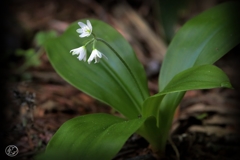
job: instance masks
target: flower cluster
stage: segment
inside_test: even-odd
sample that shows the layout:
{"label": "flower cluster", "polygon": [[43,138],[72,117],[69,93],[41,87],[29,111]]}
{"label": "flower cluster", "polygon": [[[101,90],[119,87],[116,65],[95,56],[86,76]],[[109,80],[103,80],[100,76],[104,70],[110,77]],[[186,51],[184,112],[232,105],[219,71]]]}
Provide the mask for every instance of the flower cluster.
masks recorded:
{"label": "flower cluster", "polygon": [[[89,41],[85,45],[78,48],[77,48],[70,50],[70,54],[72,51],[72,55],[78,55],[78,57],[79,61],[83,60],[86,61],[87,59],[87,51],[86,47],[88,44],[92,42],[95,43],[95,36],[94,39]],[[92,26],[89,20],[87,20],[87,25],[81,22],[78,22],[78,24],[80,27],[80,28],[76,30],[80,35],[78,36],[82,38],[87,37],[89,37],[92,33]],[[95,63],[98,63],[101,58],[104,57],[106,59],[108,58],[102,53],[95,48],[95,45],[93,45],[93,49],[91,54],[88,60],[89,65],[91,62],[91,61],[95,60]]]}

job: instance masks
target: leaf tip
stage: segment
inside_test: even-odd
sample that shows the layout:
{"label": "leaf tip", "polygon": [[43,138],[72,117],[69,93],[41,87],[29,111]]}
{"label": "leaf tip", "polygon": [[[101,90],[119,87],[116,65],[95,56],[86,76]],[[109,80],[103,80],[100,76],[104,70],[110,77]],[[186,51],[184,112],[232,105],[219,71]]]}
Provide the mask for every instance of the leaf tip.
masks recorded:
{"label": "leaf tip", "polygon": [[223,82],[222,84],[221,82],[221,87],[227,88],[234,89],[231,84],[230,82]]}

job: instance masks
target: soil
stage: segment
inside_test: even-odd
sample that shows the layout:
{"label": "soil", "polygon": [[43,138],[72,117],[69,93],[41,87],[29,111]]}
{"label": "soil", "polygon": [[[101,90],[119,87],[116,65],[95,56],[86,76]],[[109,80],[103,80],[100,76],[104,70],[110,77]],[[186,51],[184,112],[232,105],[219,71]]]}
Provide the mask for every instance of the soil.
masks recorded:
{"label": "soil", "polygon": [[[22,72],[16,72],[16,68],[21,67],[25,61],[23,57],[18,57],[15,53],[16,49],[27,49],[32,48],[36,51],[40,50],[33,38],[39,31],[55,30],[58,34],[62,34],[70,23],[83,18],[96,18],[105,21],[117,29],[129,42],[133,47],[140,61],[144,66],[148,79],[148,84],[151,94],[157,93],[158,89],[157,81],[162,60],[167,48],[161,37],[160,26],[154,14],[153,6],[154,0],[144,1],[136,1],[136,0],[116,2],[112,0],[101,1],[99,0],[72,0],[68,1],[48,0],[39,1],[17,0],[8,3],[9,13],[7,24],[8,28],[8,36],[6,46],[10,53],[8,66],[11,70],[8,72],[4,71],[9,78],[7,82],[1,82],[5,87],[6,94],[4,93],[2,97],[7,106],[3,113],[5,118],[4,125],[4,130],[1,134],[5,144],[13,144],[18,146],[19,150],[19,155],[14,159],[27,160],[31,160],[35,155],[44,150],[49,140],[59,127],[66,121],[77,116],[93,113],[107,113],[119,116],[109,106],[105,105],[73,87],[63,80],[55,71],[52,67],[44,50],[39,58],[40,64],[36,66],[31,66]],[[187,92],[183,100],[176,110],[170,136],[173,143],[168,142],[166,149],[165,156],[160,160],[177,160],[175,147],[177,148],[181,160],[236,160],[240,159],[240,146],[239,121],[240,113],[239,102],[240,76],[238,71],[240,58],[239,52],[240,46],[237,46],[217,62],[216,65],[223,69],[229,77],[231,82],[235,89],[216,89],[191,91]],[[155,160],[160,158],[153,153],[149,147],[149,144],[141,137],[134,134],[128,140],[121,150],[112,160]],[[181,27],[188,19],[217,4],[223,2],[222,0],[212,0],[210,1],[192,2],[186,8],[184,14],[179,15],[176,28]],[[141,32],[149,33],[143,36]],[[155,53],[160,51],[160,55]],[[10,158],[5,155],[5,159]]]}

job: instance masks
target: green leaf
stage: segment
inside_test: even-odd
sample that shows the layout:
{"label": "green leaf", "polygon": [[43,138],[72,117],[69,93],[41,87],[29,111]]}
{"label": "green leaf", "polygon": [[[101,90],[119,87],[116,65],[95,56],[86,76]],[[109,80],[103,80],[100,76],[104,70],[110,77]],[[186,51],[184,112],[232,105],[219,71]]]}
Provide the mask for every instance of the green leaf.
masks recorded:
{"label": "green leaf", "polygon": [[206,89],[217,88],[221,87],[232,88],[231,84],[228,77],[227,76],[222,70],[217,67],[213,65],[204,65],[200,66],[197,66],[193,67],[181,72],[175,76],[174,77],[169,83],[165,89],[161,92],[159,93],[164,94],[166,94],[171,93],[196,89]]}
{"label": "green leaf", "polygon": [[[203,65],[201,66],[196,66],[181,72],[174,77],[165,88],[162,92],[150,97],[144,102],[143,107],[143,117],[147,117],[152,116],[156,117],[157,121],[157,128],[154,129],[157,134],[159,135],[158,140],[149,140],[153,142],[153,148],[164,148],[165,146],[164,142],[167,138],[167,134],[169,130],[169,126],[171,126],[171,121],[165,121],[173,118],[173,114],[176,108],[171,106],[174,104],[178,103],[180,99],[182,99],[183,94],[172,94],[173,93],[185,91],[189,90],[202,89],[216,88],[223,87],[232,88],[229,79],[223,71],[217,67],[213,65]],[[165,95],[167,94],[171,97],[171,101],[164,101]],[[155,132],[151,131],[149,135],[145,135],[146,139],[151,139],[152,134],[150,134]],[[147,123],[149,122],[144,122]]]}
{"label": "green leaf", "polygon": [[89,160],[101,159],[108,160],[112,159],[119,151],[122,147],[127,139],[140,127],[145,120],[144,118],[139,118],[131,120],[127,120],[110,115],[106,114],[90,114],[88,115],[80,116],[72,119],[64,123],[55,134],[50,141],[45,151],[42,155],[38,155],[36,159],[62,159],[64,160],[69,159],[74,160],[78,159]]}
{"label": "green leaf", "polygon": [[217,67],[213,65],[203,65],[201,66],[196,66],[181,72],[175,76],[174,77],[163,91],[148,98],[147,99],[144,103],[143,108],[143,116],[146,117],[152,116],[159,117],[159,112],[160,114],[162,113],[158,110],[161,109],[158,104],[161,102],[164,97],[164,95],[172,93],[186,91],[191,90],[202,89],[219,88],[221,87],[232,88],[231,84],[228,77],[227,76],[222,70]]}
{"label": "green leaf", "polygon": [[[177,74],[194,66],[198,66],[206,64],[212,64],[219,59],[234,47],[240,42],[240,20],[239,22],[240,15],[238,12],[240,5],[240,3],[235,1],[236,2],[229,2],[223,3],[212,8],[202,13],[188,21],[177,33],[174,37],[170,44],[163,62],[160,73],[159,82],[159,91],[164,91],[168,84],[172,79]],[[173,116],[176,108],[179,104],[183,97],[186,92],[178,92],[169,94],[163,97],[163,99],[158,102],[159,113],[160,111],[159,119],[162,119],[162,124],[158,124],[161,129],[159,135],[163,137],[162,141],[158,144],[159,149],[163,151],[165,146],[170,128],[171,128]]]}
{"label": "green leaf", "polygon": [[197,66],[205,64],[212,64],[215,62],[235,46],[240,43],[240,22],[239,20],[240,16],[239,12],[240,2],[227,2],[214,7],[208,10],[188,21],[177,33],[170,44],[165,57],[163,63],[160,73],[159,82],[159,88],[162,92],[167,85],[174,76],[182,71],[192,67],[193,66]]}
{"label": "green leaf", "polygon": [[[90,38],[80,38],[76,31],[79,27],[77,22],[73,23],[61,37],[50,41],[45,45],[46,50],[51,63],[59,75],[75,87],[97,99],[109,105],[121,113],[128,118],[132,119],[136,118],[140,114],[142,102],[149,96],[149,94],[145,72],[143,67],[140,63],[130,45],[117,31],[107,24],[98,20],[90,19],[93,27],[93,31],[96,36],[101,38],[108,42],[117,52],[125,62],[133,74],[133,77],[132,75],[124,64],[106,45],[101,42],[96,42],[96,48],[108,57],[108,60],[102,59],[96,64],[93,63],[89,65],[88,63],[78,60],[76,56],[71,56],[70,50],[84,45]],[[89,58],[92,49],[91,44],[87,49]],[[80,21],[86,23],[85,19]]]}

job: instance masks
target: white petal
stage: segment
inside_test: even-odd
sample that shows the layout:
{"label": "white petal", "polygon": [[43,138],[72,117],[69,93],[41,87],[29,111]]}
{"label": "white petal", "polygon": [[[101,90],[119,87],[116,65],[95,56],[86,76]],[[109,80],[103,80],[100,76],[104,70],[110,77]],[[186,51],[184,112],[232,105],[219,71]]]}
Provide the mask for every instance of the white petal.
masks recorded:
{"label": "white petal", "polygon": [[101,52],[97,50],[96,55],[100,58],[102,58],[102,53]]}
{"label": "white petal", "polygon": [[88,37],[90,34],[86,32],[84,32],[80,35],[78,36],[82,38],[84,37]]}
{"label": "white petal", "polygon": [[86,57],[86,48],[83,46],[78,48],[75,50],[75,53],[78,53],[80,55],[76,58],[78,58],[80,62],[82,60]]}
{"label": "white petal", "polygon": [[78,54],[80,55],[77,57],[80,61],[83,60],[86,55],[84,53],[80,53],[82,54]]}
{"label": "white petal", "polygon": [[72,51],[72,55],[74,55],[79,54],[78,49],[77,47],[76,49],[74,49],[70,50],[70,54]]}
{"label": "white petal", "polygon": [[92,32],[92,26],[89,20],[87,20],[87,25]]}
{"label": "white petal", "polygon": [[98,58],[99,57],[95,56],[95,63],[96,63],[100,62],[98,60]]}
{"label": "white petal", "polygon": [[87,27],[87,25],[81,22],[78,22],[78,25],[82,28]]}
{"label": "white petal", "polygon": [[75,31],[81,34],[83,32],[84,31],[80,28]]}
{"label": "white petal", "polygon": [[97,48],[96,50],[95,48],[92,52],[92,53],[94,56],[95,58],[97,56],[98,52]]}
{"label": "white petal", "polygon": [[88,60],[89,65],[90,64],[92,60],[93,60],[95,56],[94,52],[93,50]]}

